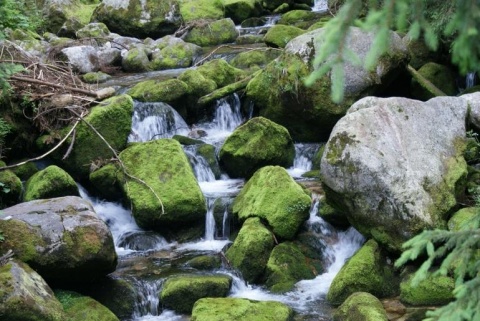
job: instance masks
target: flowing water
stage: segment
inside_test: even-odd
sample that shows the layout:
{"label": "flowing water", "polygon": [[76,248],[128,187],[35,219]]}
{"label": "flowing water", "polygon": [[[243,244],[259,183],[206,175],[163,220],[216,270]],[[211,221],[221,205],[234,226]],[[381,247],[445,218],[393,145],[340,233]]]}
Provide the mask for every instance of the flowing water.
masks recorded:
{"label": "flowing water", "polygon": [[[134,221],[130,211],[120,204],[103,201],[90,197],[86,191],[80,187],[82,197],[90,199],[98,215],[110,226],[119,260],[117,270],[114,274],[114,278],[121,278],[131,283],[136,289],[135,308],[131,317],[121,321],[184,321],[189,320],[188,316],[180,315],[168,310],[162,310],[158,295],[166,277],[176,273],[193,272],[184,262],[188,259],[200,255],[219,255],[229,243],[230,229],[229,207],[245,182],[240,179],[231,179],[223,173],[217,180],[205,159],[197,154],[195,146],[190,146],[185,149],[207,203],[207,211],[205,215],[205,232],[202,238],[194,242],[179,244],[167,241],[157,233],[142,230]],[[363,243],[363,237],[353,228],[343,231],[337,231],[331,226],[316,215],[320,205],[315,194],[309,220],[305,224],[305,229],[316,235],[321,249],[326,271],[312,280],[299,281],[292,291],[282,295],[272,294],[262,287],[248,284],[234,271],[224,268],[211,272],[231,275],[233,282],[229,296],[259,300],[273,300],[283,302],[304,316],[303,320],[330,320],[330,309],[324,298],[334,277],[344,263]],[[168,104],[158,103],[136,103],[133,130],[135,134],[130,136],[129,141],[145,141],[172,136],[176,134],[188,135],[185,122]],[[215,114],[210,122],[195,125],[195,129],[202,129],[207,135],[201,139],[218,147],[234,129],[246,120],[240,110],[240,99],[235,95],[217,102]],[[294,177],[300,177],[303,172],[311,170],[313,156],[319,148],[319,144],[295,144],[296,154],[294,166],[287,171]]]}

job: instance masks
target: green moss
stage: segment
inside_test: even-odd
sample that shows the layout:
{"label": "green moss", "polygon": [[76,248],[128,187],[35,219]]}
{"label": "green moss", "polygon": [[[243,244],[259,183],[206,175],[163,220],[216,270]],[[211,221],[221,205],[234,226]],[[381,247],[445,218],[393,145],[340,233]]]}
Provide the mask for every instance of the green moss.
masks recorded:
{"label": "green moss", "polygon": [[227,250],[226,255],[232,266],[239,270],[246,281],[251,283],[257,281],[263,273],[267,263],[270,253],[274,246],[273,238],[270,231],[262,224],[259,218],[249,218],[244,223],[232,246]]}
{"label": "green moss", "polygon": [[400,284],[400,298],[402,302],[412,305],[445,305],[454,299],[453,291],[454,287],[454,280],[450,277],[444,276],[430,277],[415,286],[412,285],[413,274]]}
{"label": "green moss", "polygon": [[183,97],[187,92],[188,87],[186,83],[177,79],[171,79],[162,81],[156,80],[151,80],[143,81],[137,84],[132,88],[128,92],[134,99],[145,102],[160,102],[171,103]]}
{"label": "green moss", "polygon": [[[37,167],[34,162],[28,162],[20,166],[13,168],[12,171],[22,180],[28,180],[31,176],[39,171]],[[1,178],[0,181],[4,181]]]}
{"label": "green moss", "polygon": [[[418,71],[419,74],[429,81],[448,96],[454,96],[457,92],[457,88],[456,84],[455,75],[449,67],[435,63],[431,62],[422,66]],[[435,96],[431,93],[420,84],[414,80],[412,80],[412,94],[413,98],[421,100],[427,100]]]}
{"label": "green moss", "polygon": [[128,50],[127,54],[123,57],[122,62],[122,66],[125,71],[130,72],[144,72],[150,70],[150,62],[148,58],[147,54],[143,48],[135,48]]}
{"label": "green moss", "polygon": [[216,82],[212,79],[205,77],[202,73],[195,69],[188,69],[179,76],[178,79],[184,82],[188,85],[187,91],[189,95],[192,95],[198,98],[207,94],[215,90],[217,86]]}
{"label": "green moss", "polygon": [[162,48],[158,51],[153,51],[150,67],[153,70],[171,69],[180,68],[185,68],[191,66],[196,55],[201,53],[200,47],[190,43],[186,43],[182,41],[175,41]]}
{"label": "green moss", "polygon": [[233,43],[238,36],[238,33],[232,20],[227,18],[204,23],[199,23],[194,26],[194,28],[189,31],[185,37],[184,40],[202,47],[220,45],[218,44]]}
{"label": "green moss", "polygon": [[[170,139],[162,139],[143,143],[133,144],[121,153],[120,157],[130,174],[144,181],[150,188],[136,180],[130,179],[123,187],[125,193],[132,203],[132,212],[138,224],[146,229],[165,227],[173,227],[177,228],[203,219],[206,209],[204,197],[197,182],[187,158],[181,146],[177,141]],[[159,196],[161,203],[153,193],[151,189]],[[162,203],[164,210],[162,215]]]}
{"label": "green moss", "polygon": [[0,212],[0,229],[4,236],[4,241],[0,243],[0,252],[5,253],[11,248],[15,253],[15,257],[22,261],[27,263],[35,261],[39,256],[35,246],[45,247],[46,246],[45,242],[32,227],[22,221],[13,219],[7,220],[1,220],[2,216]]}
{"label": "green moss", "polygon": [[235,82],[241,79],[245,76],[245,73],[241,70],[232,66],[227,62],[223,59],[215,59],[208,62],[197,68],[197,71],[205,77],[205,78],[213,80],[216,84],[218,88],[220,88]]}
{"label": "green moss", "polygon": [[89,175],[89,179],[98,194],[102,197],[108,200],[116,200],[120,199],[123,195],[122,189],[122,185],[125,179],[122,171],[117,164],[109,163],[94,171]]}
{"label": "green moss", "polygon": [[294,154],[295,154],[293,141],[285,128],[263,117],[254,117],[244,124],[236,128],[234,132],[227,138],[222,147],[219,154],[219,158],[223,167],[231,177],[251,177],[259,168],[269,165],[277,165],[285,167],[289,167],[293,164]]}
{"label": "green moss", "polygon": [[454,143],[456,150],[456,155],[444,161],[445,173],[442,181],[436,185],[430,184],[425,184],[424,188],[430,195],[432,199],[432,205],[427,209],[437,228],[442,228],[446,226],[445,221],[450,214],[455,205],[457,204],[456,197],[463,194],[465,187],[467,175],[467,165],[463,156],[463,152],[465,148],[465,142],[463,139],[459,139]]}
{"label": "green moss", "polygon": [[37,199],[51,198],[65,196],[80,196],[78,188],[73,178],[65,171],[59,167],[54,165],[51,165],[35,174],[26,182],[25,191],[23,198],[24,201],[29,201]]}
{"label": "green moss", "polygon": [[374,296],[365,292],[356,292],[348,297],[342,305],[335,312],[333,316],[333,321],[385,321],[389,320],[386,312],[381,302]]}
{"label": "green moss", "polygon": [[272,230],[277,237],[284,239],[292,239],[295,235],[302,224],[307,219],[311,203],[311,198],[307,195],[299,184],[295,182],[285,169],[278,166],[266,166],[257,171],[254,175],[245,185],[239,194],[235,199],[233,206],[233,212],[241,220],[245,220],[250,217],[259,217],[267,221]]}
{"label": "green moss", "polygon": [[86,38],[95,38],[96,41],[100,43],[105,42],[104,38],[106,38],[110,33],[107,26],[103,23],[90,23],[85,26],[77,31],[75,36],[79,39]]}
{"label": "green moss", "polygon": [[220,0],[182,0],[180,4],[180,12],[185,23],[196,21],[194,20],[207,19],[218,20],[224,17],[223,2]]}
{"label": "green moss", "polygon": [[258,16],[261,14],[261,6],[260,1],[256,0],[222,0],[225,8],[225,15],[232,18],[235,23],[239,24],[244,20],[251,17]]}
{"label": "green moss", "polygon": [[112,78],[111,76],[105,73],[101,72],[89,72],[91,73],[87,73],[81,76],[83,81],[90,84],[102,83]]}
{"label": "green moss", "polygon": [[69,291],[56,291],[55,294],[61,303],[66,313],[68,319],[65,321],[82,321],[86,320],[105,321],[119,321],[119,319],[107,308],[95,300],[89,297],[81,295],[75,292]]}
{"label": "green moss", "polygon": [[373,240],[368,240],[358,252],[354,254],[335,277],[327,294],[327,300],[334,305],[338,305],[344,302],[347,297],[356,292],[367,292],[380,297],[384,297],[392,295],[397,292],[398,284],[397,278],[393,271],[393,267],[386,263],[386,259],[377,242]]}
{"label": "green moss", "polygon": [[242,69],[246,69],[251,68],[256,66],[259,67],[263,67],[271,61],[276,58],[280,55],[281,51],[270,48],[266,49],[258,50],[251,50],[244,52],[242,52],[235,56],[235,58],[230,62],[232,66]]}
{"label": "green moss", "polygon": [[[20,179],[15,173],[10,170],[2,170],[0,173],[0,209],[17,204],[20,201],[23,187]],[[0,167],[7,165],[2,161],[0,161]]]}
{"label": "green moss", "polygon": [[228,295],[232,281],[230,276],[222,275],[203,275],[201,276],[187,275],[186,275],[172,277],[167,279],[163,286],[160,296],[161,301],[164,306],[172,309],[178,312],[185,313],[191,313],[194,303],[201,298],[210,297],[224,297]]}
{"label": "green moss", "polygon": [[312,279],[316,276],[313,272],[314,269],[307,264],[307,259],[296,245],[290,242],[285,242],[276,246],[272,251],[266,267],[266,284],[272,292],[282,293],[289,291],[293,288],[294,284],[303,279]]}
{"label": "green moss", "polygon": [[70,17],[74,17],[79,20],[82,24],[86,25],[86,24],[90,23],[92,16],[92,15],[94,11],[97,6],[97,4],[81,4],[83,3],[77,1],[73,1],[74,5],[68,8],[67,7],[66,14],[67,18]]}
{"label": "green moss", "polygon": [[[123,150],[127,144],[127,138],[131,131],[133,108],[133,101],[131,97],[127,95],[120,95],[108,99],[96,106],[90,109],[89,115],[85,117],[85,120],[98,131],[114,150],[119,151]],[[114,157],[111,150],[99,136],[87,125],[82,122],[77,127],[75,139],[75,145],[69,157],[64,161],[68,168],[69,173],[77,179],[85,179],[89,177],[91,165],[96,162],[104,162]]]}
{"label": "green moss", "polygon": [[265,43],[270,46],[276,48],[285,48],[286,44],[292,39],[304,33],[305,31],[301,29],[296,27],[277,24],[271,27],[266,34],[264,38]]}
{"label": "green moss", "polygon": [[200,270],[209,270],[218,269],[220,268],[222,263],[220,257],[218,256],[206,255],[202,255],[192,259],[187,262],[187,265],[193,268]]}
{"label": "green moss", "polygon": [[478,208],[474,207],[470,207],[466,208],[463,208],[458,211],[454,213],[448,222],[448,229],[451,231],[459,231],[465,229],[470,228],[474,225],[474,221],[472,219],[476,217],[476,214],[478,210]]}
{"label": "green moss", "polygon": [[298,28],[305,29],[309,28],[314,23],[321,19],[326,20],[325,14],[317,12],[310,11],[304,10],[292,10],[284,14],[283,14],[277,24],[283,25],[294,26]]}
{"label": "green moss", "polygon": [[234,298],[204,298],[196,302],[193,309],[191,321],[233,321],[244,320],[267,321],[293,321],[294,313],[292,309],[283,303],[272,301],[255,301],[246,299]]}

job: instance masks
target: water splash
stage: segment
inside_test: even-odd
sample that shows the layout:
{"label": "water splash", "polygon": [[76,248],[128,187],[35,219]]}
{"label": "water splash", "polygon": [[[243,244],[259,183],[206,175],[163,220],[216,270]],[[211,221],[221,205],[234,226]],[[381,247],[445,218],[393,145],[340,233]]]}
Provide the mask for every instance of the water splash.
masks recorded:
{"label": "water splash", "polygon": [[314,6],[312,7],[312,11],[317,12],[324,12],[328,11],[328,1],[326,0],[315,0],[314,2]]}
{"label": "water splash", "polygon": [[299,178],[306,172],[312,170],[313,166],[313,159],[316,153],[320,147],[320,144],[308,143],[296,143],[295,146],[295,154],[294,163],[292,167],[287,170],[290,175],[295,178]]}
{"label": "water splash", "polygon": [[201,155],[197,154],[197,146],[192,145],[190,146],[184,146],[184,150],[189,160],[191,166],[193,170],[198,182],[211,182],[215,181],[215,175],[212,170],[206,159]]}
{"label": "water splash", "polygon": [[132,131],[128,138],[128,142],[144,142],[156,139],[165,138],[170,138],[177,134],[180,135],[187,135],[189,131],[189,127],[183,119],[174,108],[164,102],[149,102],[145,103],[136,101],[134,105],[134,112],[132,118]]}

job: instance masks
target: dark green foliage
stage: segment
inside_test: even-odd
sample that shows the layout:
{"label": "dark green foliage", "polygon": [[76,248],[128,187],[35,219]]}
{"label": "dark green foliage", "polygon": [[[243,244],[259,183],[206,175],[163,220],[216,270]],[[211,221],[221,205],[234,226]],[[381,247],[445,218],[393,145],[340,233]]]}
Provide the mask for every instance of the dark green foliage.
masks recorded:
{"label": "dark green foliage", "polygon": [[[480,245],[480,210],[475,213],[470,219],[464,221],[463,225],[456,231],[435,230],[431,231],[425,231],[408,241],[404,245],[405,251],[395,264],[400,266],[411,260],[415,260],[422,255],[427,254],[427,258],[418,270],[412,280],[413,285],[418,284],[429,276],[445,276],[453,273],[455,281],[455,288],[453,292],[456,300],[432,312],[428,312],[426,321],[462,321],[479,320],[480,316],[480,255],[479,251]],[[433,266],[439,259],[441,262],[440,267]]]}
{"label": "dark green foliage", "polygon": [[[332,72],[332,100],[339,102],[343,99],[343,90],[344,78],[342,65],[347,62],[355,64],[360,64],[357,57],[349,51],[345,46],[350,26],[355,25],[367,31],[375,32],[374,42],[364,63],[364,67],[368,69],[374,68],[380,56],[388,50],[389,46],[388,35],[391,30],[408,33],[412,40],[422,39],[430,49],[434,50],[438,49],[440,37],[448,37],[453,40],[451,47],[451,60],[459,69],[461,73],[480,70],[480,32],[480,4],[473,0],[458,0],[451,3],[441,4],[437,1],[413,0],[370,0],[367,14],[361,19],[363,12],[362,0],[347,0],[337,13],[336,17],[330,20],[325,27],[327,31],[325,40],[315,58],[315,70],[306,80],[306,84],[312,84],[328,72]],[[444,12],[442,19],[432,16],[432,12]]]}

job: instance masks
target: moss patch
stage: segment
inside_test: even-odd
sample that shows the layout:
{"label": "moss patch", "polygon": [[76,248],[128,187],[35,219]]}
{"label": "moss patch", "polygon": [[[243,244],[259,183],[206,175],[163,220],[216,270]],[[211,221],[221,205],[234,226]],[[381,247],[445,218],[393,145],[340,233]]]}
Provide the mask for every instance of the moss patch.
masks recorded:
{"label": "moss patch", "polygon": [[255,174],[245,185],[240,193],[235,199],[233,206],[233,212],[241,220],[245,220],[250,217],[259,217],[267,221],[275,235],[283,239],[291,239],[294,237],[302,223],[307,219],[311,203],[311,198],[305,192],[299,184],[294,181],[284,168],[276,166],[268,166],[259,170]]}
{"label": "moss patch", "polygon": [[410,276],[400,284],[400,298],[402,302],[412,305],[445,305],[454,299],[453,291],[454,287],[454,282],[453,278],[445,276],[430,277],[415,286],[412,283],[413,276]]}
{"label": "moss patch", "polygon": [[374,296],[365,292],[356,292],[348,297],[342,305],[335,311],[333,319],[335,320],[350,321],[385,321],[389,320],[381,302]]}
{"label": "moss patch", "polygon": [[289,41],[294,38],[306,32],[302,29],[291,26],[281,25],[273,25],[266,34],[264,38],[265,43],[270,46],[276,48],[284,48]]}
{"label": "moss patch", "polygon": [[86,320],[105,321],[119,321],[119,319],[107,308],[95,300],[89,297],[80,295],[80,294],[70,291],[56,291],[55,294],[61,303],[67,315],[67,321],[82,321]]}
{"label": "moss patch", "polygon": [[41,199],[65,196],[80,196],[78,188],[74,180],[67,172],[55,165],[51,165],[35,174],[27,181],[23,198],[24,201],[29,201],[37,199]]}
{"label": "moss patch", "polygon": [[216,20],[209,22],[196,24],[193,29],[188,32],[184,39],[186,41],[203,47],[208,46],[212,46],[226,43],[230,43],[234,42],[238,35],[234,22],[230,18],[225,19]]}
{"label": "moss patch", "polygon": [[173,103],[184,96],[187,92],[188,87],[186,83],[177,79],[171,79],[162,81],[156,80],[149,80],[141,82],[137,84],[127,92],[135,99],[144,102],[164,102],[169,104]]}

